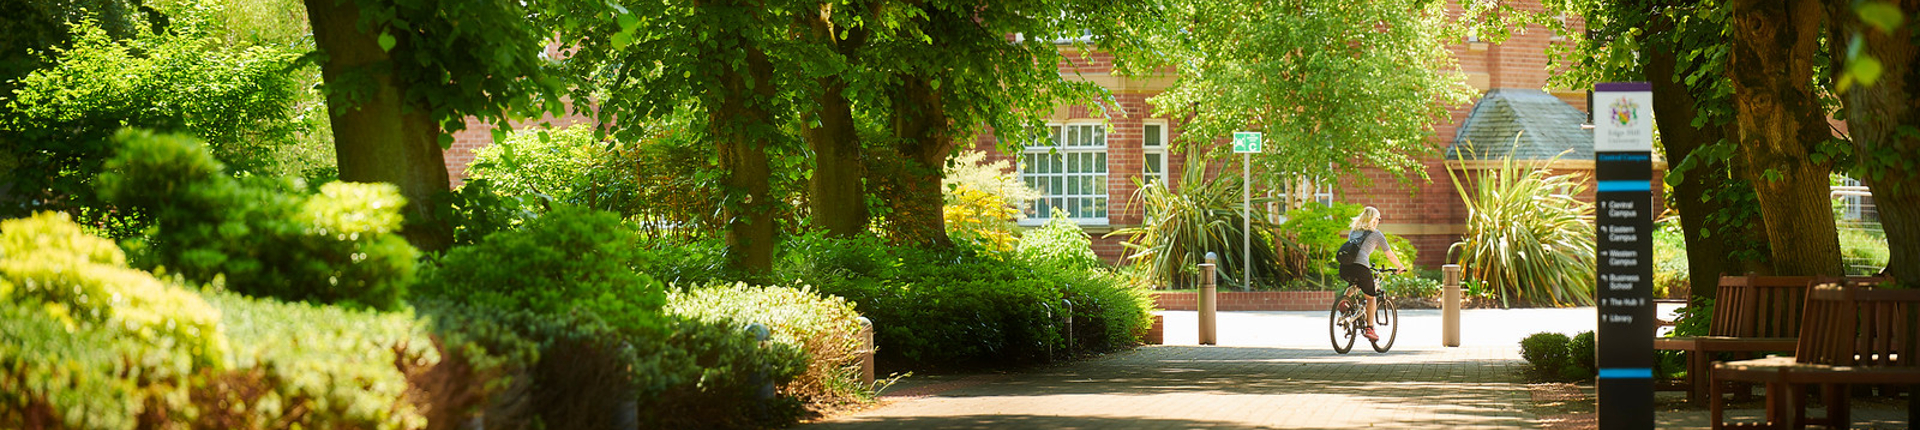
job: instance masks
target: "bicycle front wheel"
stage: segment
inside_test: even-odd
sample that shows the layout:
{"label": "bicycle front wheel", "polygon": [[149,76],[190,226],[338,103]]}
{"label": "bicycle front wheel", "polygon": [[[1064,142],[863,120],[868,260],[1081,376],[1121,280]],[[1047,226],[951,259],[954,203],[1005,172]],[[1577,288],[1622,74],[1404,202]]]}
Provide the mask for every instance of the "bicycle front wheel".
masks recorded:
{"label": "bicycle front wheel", "polygon": [[1353,301],[1350,294],[1340,293],[1335,296],[1330,312],[1329,327],[1330,338],[1334,351],[1340,354],[1346,354],[1352,349],[1357,333],[1357,328],[1353,325],[1358,322],[1354,315],[1364,312],[1364,304]]}
{"label": "bicycle front wheel", "polygon": [[1380,335],[1380,339],[1372,342],[1373,349],[1379,353],[1388,352],[1397,338],[1397,333],[1400,322],[1397,317],[1397,308],[1393,301],[1381,296],[1376,301],[1377,310],[1374,316],[1376,324],[1375,329],[1376,334]]}

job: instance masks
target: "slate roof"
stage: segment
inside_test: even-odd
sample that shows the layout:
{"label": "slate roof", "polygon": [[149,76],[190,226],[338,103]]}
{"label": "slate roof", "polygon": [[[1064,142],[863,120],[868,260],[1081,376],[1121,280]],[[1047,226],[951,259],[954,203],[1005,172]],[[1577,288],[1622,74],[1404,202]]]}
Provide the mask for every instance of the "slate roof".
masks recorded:
{"label": "slate roof", "polygon": [[1547,160],[1559,154],[1563,160],[1593,160],[1593,131],[1581,127],[1587,120],[1587,115],[1558,98],[1538,89],[1491,89],[1473,108],[1457,131],[1452,143],[1447,149],[1446,158],[1450,160],[1469,159],[1499,159],[1512,147],[1516,160]]}

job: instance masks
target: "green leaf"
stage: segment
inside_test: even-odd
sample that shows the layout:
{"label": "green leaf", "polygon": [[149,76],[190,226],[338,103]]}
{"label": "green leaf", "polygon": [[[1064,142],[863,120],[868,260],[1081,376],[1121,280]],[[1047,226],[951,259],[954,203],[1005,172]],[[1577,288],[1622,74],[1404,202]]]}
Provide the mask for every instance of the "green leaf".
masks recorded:
{"label": "green leaf", "polygon": [[390,52],[397,44],[397,40],[387,30],[383,29],[380,35],[378,36],[377,41],[379,45],[384,52]]}
{"label": "green leaf", "polygon": [[439,137],[439,144],[442,149],[449,149],[456,139],[450,134],[442,133]]}
{"label": "green leaf", "polygon": [[623,30],[614,34],[611,39],[612,46],[617,50],[624,49],[632,43],[632,32],[627,30]]}
{"label": "green leaf", "polygon": [[1883,32],[1890,33],[1902,25],[1905,18],[1904,14],[1900,8],[1888,2],[1880,1],[1870,1],[1856,5],[1855,11],[1862,21]]}
{"label": "green leaf", "polygon": [[1847,74],[1855,78],[1861,85],[1870,86],[1874,85],[1877,80],[1883,72],[1882,64],[1876,59],[1870,56],[1861,56],[1850,61],[1849,64]]}

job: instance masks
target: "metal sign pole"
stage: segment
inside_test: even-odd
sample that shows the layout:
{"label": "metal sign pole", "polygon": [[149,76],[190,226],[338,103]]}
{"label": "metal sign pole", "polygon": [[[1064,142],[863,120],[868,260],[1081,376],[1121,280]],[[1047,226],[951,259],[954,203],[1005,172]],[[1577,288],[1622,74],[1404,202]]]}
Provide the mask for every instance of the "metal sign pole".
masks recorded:
{"label": "metal sign pole", "polygon": [[1250,212],[1250,196],[1251,192],[1250,167],[1251,154],[1262,152],[1262,132],[1234,132],[1233,137],[1233,152],[1243,154],[1243,187],[1242,217],[1243,221],[1242,236],[1243,266],[1242,271],[1243,289],[1249,291],[1253,288],[1254,270],[1252,261],[1251,238],[1254,234],[1251,229]]}
{"label": "metal sign pole", "polygon": [[1652,164],[1652,93],[1647,82],[1614,82],[1597,84],[1593,96],[1596,173],[1597,184],[1595,201],[1597,334],[1596,339],[1598,429],[1607,430],[1637,430],[1654,428],[1652,365],[1652,340],[1655,334],[1655,307],[1651,299],[1652,281]]}

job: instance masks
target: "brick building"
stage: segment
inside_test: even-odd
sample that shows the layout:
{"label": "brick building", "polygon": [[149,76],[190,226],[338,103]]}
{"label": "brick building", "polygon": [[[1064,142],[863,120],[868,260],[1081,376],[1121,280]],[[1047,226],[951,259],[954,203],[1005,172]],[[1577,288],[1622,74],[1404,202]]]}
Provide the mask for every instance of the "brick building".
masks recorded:
{"label": "brick building", "polygon": [[[1461,238],[1466,212],[1449,180],[1449,169],[1485,169],[1491,162],[1462,155],[1455,147],[1473,139],[1483,149],[1487,139],[1509,144],[1515,131],[1525,129],[1522,158],[1546,159],[1564,149],[1571,153],[1547,167],[1557,171],[1592,172],[1591,132],[1578,129],[1586,120],[1586,91],[1542,91],[1550,75],[1545,48],[1561,41],[1543,26],[1530,26],[1499,45],[1470,39],[1449,46],[1467,83],[1478,91],[1478,103],[1449,107],[1449,118],[1434,125],[1435,155],[1423,161],[1430,181],[1408,190],[1383,171],[1366,169],[1357,177],[1343,178],[1316,188],[1314,199],[1375,206],[1383,211],[1382,230],[1408,239],[1419,249],[1418,266],[1433,267],[1442,264],[1447,247]],[[1058,106],[1049,121],[1055,140],[1049,144],[1031,145],[1021,154],[1000,154],[990,133],[977,137],[972,149],[989,152],[989,160],[1019,160],[1018,177],[1042,192],[1043,198],[1025,210],[1030,214],[1047,214],[1055,207],[1065,210],[1095,237],[1094,251],[1107,261],[1119,261],[1125,253],[1119,238],[1101,238],[1106,232],[1143,223],[1142,209],[1128,203],[1135,191],[1134,179],[1149,175],[1161,178],[1178,177],[1184,159],[1168,149],[1181,132],[1178,121],[1154,117],[1150,99],[1173,85],[1175,76],[1135,79],[1111,76],[1112,56],[1097,51],[1077,65],[1061,64],[1064,74],[1101,85],[1110,92],[1117,106],[1105,117],[1083,105]],[[491,144],[491,125],[475,124],[455,135],[453,147],[445,153],[454,186],[462,183],[474,149]],[[1538,1],[1522,0],[1516,7],[1540,10]],[[1023,224],[1035,225],[1044,220],[1030,216]],[[586,120],[576,117],[560,119],[568,123]],[[1579,17],[1567,17],[1571,24],[1580,26]],[[1466,125],[1475,133],[1462,133]],[[1591,201],[1591,188],[1584,199]]]}

